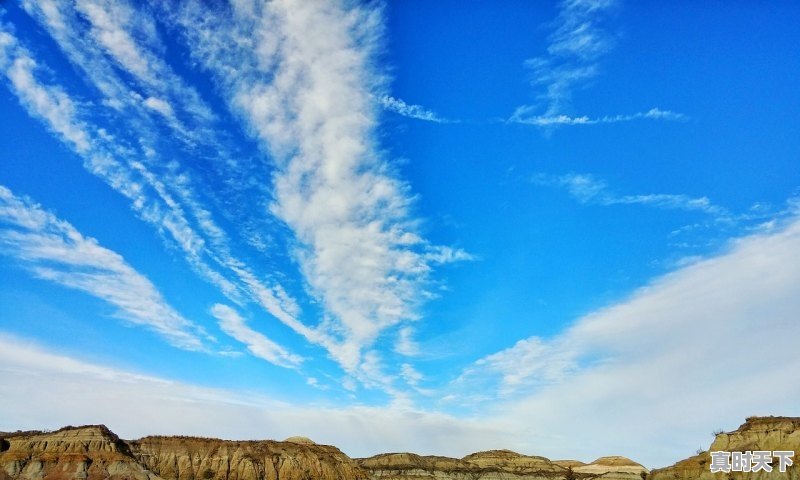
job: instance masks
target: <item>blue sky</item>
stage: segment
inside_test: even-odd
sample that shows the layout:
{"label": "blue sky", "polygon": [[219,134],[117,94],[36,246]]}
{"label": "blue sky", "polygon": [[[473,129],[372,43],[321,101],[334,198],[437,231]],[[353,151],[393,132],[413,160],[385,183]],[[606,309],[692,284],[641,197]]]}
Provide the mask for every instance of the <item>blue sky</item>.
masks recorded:
{"label": "blue sky", "polygon": [[301,433],[357,456],[400,450],[460,456],[484,448],[509,448],[529,454],[590,460],[604,454],[625,454],[654,467],[669,464],[708,444],[712,429],[733,428],[749,414],[797,415],[799,358],[791,341],[800,331],[800,175],[798,3],[684,2],[666,4],[593,0],[553,2],[294,2],[140,2],[47,0],[3,3],[0,24],[1,113],[0,230],[0,378],[7,391],[0,402],[0,429],[53,428],[64,424],[105,423],[126,438],[159,432],[273,439]]}

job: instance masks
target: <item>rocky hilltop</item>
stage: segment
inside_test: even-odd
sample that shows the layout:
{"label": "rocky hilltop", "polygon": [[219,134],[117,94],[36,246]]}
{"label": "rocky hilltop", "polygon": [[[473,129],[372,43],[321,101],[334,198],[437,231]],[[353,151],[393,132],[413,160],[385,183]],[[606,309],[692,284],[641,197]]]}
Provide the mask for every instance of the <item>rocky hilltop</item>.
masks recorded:
{"label": "rocky hilltop", "polygon": [[[717,433],[709,450],[679,462],[670,467],[654,470],[647,480],[700,480],[723,479],[774,480],[800,480],[800,417],[751,417],[735,431]],[[777,460],[773,462],[774,470],[769,473],[763,471],[751,472],[710,473],[710,451],[733,451],[744,452],[757,450],[787,450],[794,451],[795,455],[792,459],[795,464],[784,473],[778,472]]]}
{"label": "rocky hilltop", "polygon": [[158,475],[148,471],[134,458],[128,444],[104,426],[66,427],[53,433],[29,432],[22,432],[0,435],[0,480],[19,479],[80,480],[161,480]]}
{"label": "rocky hilltop", "polygon": [[232,441],[187,437],[146,437],[129,443],[133,455],[147,469],[168,480],[283,480],[338,479],[366,480],[368,476],[354,461],[335,447],[316,444],[307,438],[293,437],[284,442],[268,441]]}
{"label": "rocky hilltop", "polygon": [[369,477],[356,463],[335,447],[314,444],[311,440],[295,437],[284,442],[266,441],[226,441],[215,439],[188,437],[147,437],[134,441],[123,441],[104,426],[67,427],[52,433],[34,432],[20,432],[12,434],[0,434],[0,480],[287,480],[332,479],[365,480]]}
{"label": "rocky hilltop", "polygon": [[[391,480],[416,480],[429,479],[452,480],[543,480],[562,479],[566,477],[568,468],[572,468],[575,478],[615,480],[641,480],[641,473],[648,470],[642,466],[624,457],[604,457],[589,464],[573,460],[565,460],[554,462],[544,457],[523,455],[509,450],[493,450],[471,454],[459,459],[436,456],[422,456],[406,453],[391,453],[358,460],[360,466],[367,471],[372,479]],[[606,459],[622,459],[614,463]]]}

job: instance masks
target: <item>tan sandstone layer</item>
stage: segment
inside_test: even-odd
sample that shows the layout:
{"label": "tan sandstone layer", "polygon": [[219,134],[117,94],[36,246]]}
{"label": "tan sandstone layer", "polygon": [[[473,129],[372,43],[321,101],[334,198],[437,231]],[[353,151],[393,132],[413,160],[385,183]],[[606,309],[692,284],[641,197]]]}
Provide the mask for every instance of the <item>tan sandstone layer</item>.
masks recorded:
{"label": "tan sandstone layer", "polygon": [[316,444],[310,440],[302,437],[293,437],[284,442],[268,441],[228,441],[191,437],[147,437],[129,443],[134,456],[148,469],[169,480],[279,480],[338,479],[366,480],[368,476],[354,461],[335,447]]}
{"label": "tan sandstone layer", "polygon": [[[709,480],[713,479],[782,480],[800,480],[800,417],[751,417],[735,431],[718,433],[708,451],[681,461],[667,468],[653,470],[648,480]],[[782,473],[778,472],[777,461],[773,462],[774,470],[769,473],[763,471],[749,472],[711,473],[709,466],[711,459],[709,451],[736,451],[743,452],[755,450],[788,450],[796,452],[793,458],[794,465]]]}
{"label": "tan sandstone layer", "polygon": [[426,479],[449,480],[541,480],[564,479],[568,474],[567,469],[572,466],[574,478],[587,479],[601,478],[607,480],[641,480],[641,472],[648,472],[643,466],[623,457],[604,457],[590,464],[571,460],[553,462],[544,457],[523,455],[509,450],[492,450],[470,454],[460,459],[435,456],[422,456],[406,453],[384,454],[359,460],[359,465],[370,473],[371,478],[385,480],[417,480]]}
{"label": "tan sandstone layer", "polygon": [[131,454],[129,446],[103,425],[74,428],[67,427],[53,433],[25,433],[0,435],[0,480],[18,479],[23,480],[70,480],[74,479],[87,480],[161,480],[159,476],[148,471],[139,464]]}

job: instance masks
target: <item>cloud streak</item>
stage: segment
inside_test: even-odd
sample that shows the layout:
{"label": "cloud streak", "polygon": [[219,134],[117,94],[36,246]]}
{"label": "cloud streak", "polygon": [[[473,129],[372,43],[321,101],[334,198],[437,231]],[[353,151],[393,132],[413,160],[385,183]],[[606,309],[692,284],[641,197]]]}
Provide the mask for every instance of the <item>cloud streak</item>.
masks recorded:
{"label": "cloud streak", "polygon": [[[240,307],[252,301],[310,342],[325,348],[347,373],[371,385],[390,385],[365,353],[385,330],[416,320],[418,303],[430,296],[425,290],[434,266],[472,258],[462,250],[431,245],[416,233],[418,220],[409,213],[415,197],[382,155],[374,133],[385,88],[385,76],[375,69],[375,55],[381,48],[383,20],[381,9],[335,2],[327,5],[282,1],[265,4],[245,1],[222,7],[212,18],[201,3],[135,5],[128,2],[43,0],[23,2],[24,10],[43,26],[90,85],[103,95],[102,106],[115,122],[104,126],[99,116],[70,106],[77,103],[61,86],[41,80],[41,68],[29,51],[16,45],[7,51],[10,57],[26,58],[29,82],[14,84],[14,91],[31,114],[56,131],[83,157],[89,170],[128,198],[139,216],[160,231],[168,244],[175,243],[194,270]],[[242,171],[213,131],[215,114],[165,60],[156,17],[162,25],[180,33],[197,67],[211,73],[229,107],[269,152],[274,175],[234,183],[252,186],[267,207],[258,218],[248,216],[243,236],[254,239],[264,250],[263,233],[250,228],[272,215],[291,233],[288,247],[296,259],[305,292],[320,309],[319,318],[301,322],[299,304],[275,279],[273,272],[258,272],[233,253],[229,235],[216,221],[195,184],[192,170],[165,157],[163,146],[174,147],[159,130],[162,124],[173,130],[190,154],[201,144],[221,151],[218,161]],[[392,98],[392,104],[407,114],[439,119],[423,109]],[[29,100],[29,91],[49,92],[48,106]],[[50,112],[66,112],[56,119]]]}
{"label": "cloud streak", "polygon": [[624,115],[606,116],[596,118],[592,118],[585,116],[574,117],[563,114],[559,114],[554,116],[530,115],[535,109],[530,106],[522,106],[517,109],[508,121],[514,123],[533,125],[543,127],[566,125],[586,125],[609,124],[633,121],[643,119],[656,120],[683,121],[687,119],[686,115],[655,107],[645,112],[637,112],[633,114]]}
{"label": "cloud streak", "polygon": [[[6,387],[0,424],[12,430],[20,423],[53,427],[68,423],[94,423],[99,417],[128,439],[154,433],[191,434],[229,438],[283,438],[300,433],[324,444],[335,444],[351,455],[360,456],[389,451],[411,451],[460,457],[473,451],[502,447],[551,458],[576,458],[586,461],[608,454],[627,454],[651,467],[668,465],[709,441],[707,433],[719,427],[732,428],[751,414],[795,413],[800,384],[792,380],[800,365],[795,346],[800,327],[795,320],[800,304],[800,221],[795,216],[773,233],[752,235],[732,242],[728,251],[662,276],[619,302],[583,316],[565,331],[550,338],[533,336],[474,362],[456,385],[434,392],[439,398],[467,402],[479,391],[487,398],[479,406],[480,420],[409,408],[400,401],[389,407],[307,408],[249,394],[210,389],[89,364],[78,359],[60,356],[15,338],[0,335],[0,380]],[[401,368],[405,381],[416,386],[424,380],[410,364]],[[44,378],[52,395],[36,395]],[[94,396],[100,390],[114,401],[96,402]]]}
{"label": "cloud streak", "polygon": [[455,123],[454,121],[440,117],[438,114],[419,105],[409,104],[402,100],[388,95],[385,95],[380,98],[381,105],[387,110],[398,114],[405,117],[432,122],[437,123]]}
{"label": "cloud streak", "polygon": [[[91,424],[101,420],[123,438],[137,438],[147,435],[162,434],[211,436],[232,439],[281,439],[300,434],[326,445],[335,445],[352,457],[368,456],[387,451],[411,451],[460,457],[471,452],[508,444],[510,439],[503,425],[494,425],[472,420],[459,420],[449,415],[397,407],[382,408],[359,406],[336,408],[324,406],[304,407],[293,401],[281,401],[253,393],[214,389],[106,366],[101,366],[61,354],[19,338],[0,333],[0,380],[6,385],[0,417],[0,430],[13,431],[22,425],[55,428],[68,424]],[[42,384],[46,384],[50,395],[39,395]],[[97,392],[103,392],[104,401],[97,402]]]}
{"label": "cloud streak", "polygon": [[598,60],[614,47],[614,38],[607,30],[604,24],[608,16],[617,6],[616,0],[563,0],[559,5],[559,13],[554,23],[554,31],[549,35],[548,55],[527,60],[524,65],[532,72],[533,78],[532,82],[533,86],[544,90],[539,96],[540,105],[519,107],[513,116],[519,118],[533,110],[542,111],[541,118],[560,118],[571,106],[572,94],[575,89],[586,84],[599,73]]}
{"label": "cloud streak", "polygon": [[380,155],[374,132],[384,78],[373,69],[375,52],[381,47],[382,12],[371,7],[353,7],[342,2],[318,3],[282,1],[265,4],[243,1],[208,18],[205,7],[192,2],[165,14],[180,26],[196,60],[214,75],[231,107],[267,147],[278,168],[273,177],[274,197],[270,211],[290,228],[296,241],[295,254],[310,295],[324,307],[325,317],[316,330],[307,331],[290,322],[284,322],[313,342],[324,346],[346,371],[356,376],[374,370],[363,353],[386,328],[417,319],[416,308],[435,260],[427,256],[437,249],[415,233],[416,220],[408,213],[412,200],[408,186],[394,175],[390,166]]}
{"label": "cloud streak", "polygon": [[[293,319],[298,312],[294,300],[288,296],[280,285],[267,285],[256,277],[248,266],[232,254],[227,234],[215,222],[211,214],[199,201],[190,175],[168,166],[166,170],[145,163],[146,152],[130,148],[115,135],[92,123],[87,112],[82,111],[61,86],[43,82],[38,78],[41,68],[28,50],[19,45],[15,37],[3,30],[0,34],[2,67],[13,91],[31,115],[39,119],[82,157],[87,170],[102,179],[115,190],[127,198],[140,218],[157,229],[167,243],[183,252],[185,260],[199,276],[218,288],[223,294],[235,302],[242,302],[248,298],[264,306],[265,310],[276,317]],[[140,109],[162,109],[163,116],[171,113],[169,104],[155,100],[136,106]],[[155,137],[156,133],[145,124],[139,123],[134,113],[132,128],[137,134]],[[88,62],[87,69],[96,72],[105,71],[97,61],[84,58],[89,52],[75,52],[76,59]],[[57,33],[61,24],[52,10],[46,10]],[[113,83],[116,76],[112,74],[107,80]],[[160,157],[154,151],[151,156]]]}
{"label": "cloud streak", "polygon": [[607,25],[609,18],[618,7],[618,0],[562,0],[559,4],[559,13],[552,26],[553,30],[548,39],[547,55],[526,60],[523,64],[532,74],[531,84],[538,92],[536,104],[518,106],[506,122],[537,126],[549,130],[563,126],[610,124],[643,120],[679,121],[687,119],[686,115],[655,107],[649,110],[631,114],[596,117],[570,115],[573,93],[577,90],[584,88],[600,73],[599,60],[614,48],[616,40]]}
{"label": "cloud streak", "polygon": [[532,182],[537,185],[563,187],[580,203],[606,206],[621,205],[642,205],[665,209],[675,209],[700,212],[720,218],[728,218],[731,214],[724,208],[714,204],[706,197],[692,197],[682,194],[657,194],[619,195],[610,190],[605,182],[589,174],[568,174],[560,176],[547,175],[542,173],[532,176]]}
{"label": "cloud streak", "polygon": [[246,345],[248,350],[255,356],[277,365],[285,367],[294,367],[302,363],[302,358],[289,352],[284,348],[248,327],[245,322],[237,312],[226,305],[216,304],[211,309],[212,315],[219,321],[219,325],[222,331]]}
{"label": "cloud streak", "polygon": [[59,219],[27,199],[18,197],[5,187],[0,186],[0,251],[16,259],[36,277],[70,288],[79,290],[105,301],[117,309],[116,316],[130,323],[146,327],[162,336],[172,345],[189,350],[201,350],[205,348],[203,338],[207,336],[202,329],[182,316],[169,306],[152,283],[134,269],[118,254],[99,245],[95,239],[84,236],[68,223]]}
{"label": "cloud streak", "polygon": [[[788,380],[800,366],[792,341],[800,332],[795,313],[800,306],[800,220],[795,216],[774,233],[753,235],[731,242],[728,251],[657,278],[622,301],[578,318],[570,328],[550,338],[533,336],[474,362],[453,385],[457,392],[496,392],[483,400],[492,405],[501,402],[496,410],[500,416],[559,435],[541,453],[569,447],[575,455],[601,455],[601,450],[587,446],[600,437],[605,451],[638,452],[636,457],[652,466],[665,465],[706,441],[708,432],[722,424],[737,425],[746,415],[796,412],[795,399],[800,392],[800,383]],[[669,455],[663,448],[670,443],[677,449]]]}

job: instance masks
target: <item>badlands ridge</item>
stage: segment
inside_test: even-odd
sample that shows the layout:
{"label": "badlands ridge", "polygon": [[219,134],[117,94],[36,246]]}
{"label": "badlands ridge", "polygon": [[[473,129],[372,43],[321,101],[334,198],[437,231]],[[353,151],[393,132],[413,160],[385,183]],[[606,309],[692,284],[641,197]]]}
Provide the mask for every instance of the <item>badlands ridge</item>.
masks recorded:
{"label": "badlands ridge", "polygon": [[[704,452],[667,468],[651,471],[624,456],[602,457],[588,464],[575,460],[550,460],[544,457],[524,455],[507,450],[494,450],[470,454],[460,459],[436,456],[422,456],[411,453],[388,453],[362,459],[352,459],[335,447],[317,444],[305,437],[292,437],[283,441],[236,441],[180,436],[152,436],[134,440],[123,440],[103,425],[66,427],[54,432],[30,432],[0,433],[0,480],[415,480],[544,480],[577,479],[628,480],[753,479],[785,479],[800,480],[800,467],[790,467],[786,473],[760,473],[711,474],[708,468],[709,454]],[[710,450],[793,450],[800,453],[800,418],[776,417],[751,417],[736,431],[718,434]]]}

